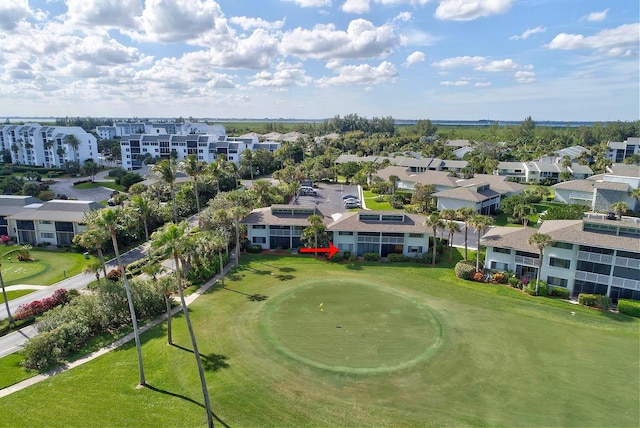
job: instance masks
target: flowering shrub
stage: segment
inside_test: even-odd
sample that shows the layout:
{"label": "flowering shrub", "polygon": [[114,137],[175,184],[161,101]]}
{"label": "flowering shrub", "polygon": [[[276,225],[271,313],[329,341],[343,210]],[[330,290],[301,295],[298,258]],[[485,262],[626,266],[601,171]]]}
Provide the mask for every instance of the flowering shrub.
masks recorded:
{"label": "flowering shrub", "polygon": [[502,284],[506,284],[508,280],[508,278],[504,273],[498,272],[493,274],[493,281],[496,283]]}
{"label": "flowering shrub", "polygon": [[6,245],[11,239],[8,235],[1,235],[0,238],[0,242],[1,242]]}
{"label": "flowering shrub", "polygon": [[55,291],[51,297],[48,297],[41,300],[36,300],[24,305],[21,305],[17,310],[14,316],[15,320],[20,320],[32,317],[38,316],[57,306],[64,304],[68,302],[67,289],[60,289]]}
{"label": "flowering shrub", "polygon": [[472,277],[473,280],[479,282],[484,282],[484,274],[481,272],[475,272]]}
{"label": "flowering shrub", "polygon": [[108,280],[116,282],[121,278],[122,274],[119,268],[114,268],[107,273],[107,278]]}

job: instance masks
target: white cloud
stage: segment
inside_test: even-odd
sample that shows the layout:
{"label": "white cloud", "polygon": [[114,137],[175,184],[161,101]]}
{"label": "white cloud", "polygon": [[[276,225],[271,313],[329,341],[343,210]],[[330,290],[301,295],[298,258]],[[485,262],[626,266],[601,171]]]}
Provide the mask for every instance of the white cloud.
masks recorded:
{"label": "white cloud", "polygon": [[521,35],[514,35],[510,37],[510,40],[513,40],[526,39],[530,36],[534,34],[546,32],[546,27],[539,26],[537,27],[525,30]]}
{"label": "white cloud", "polygon": [[486,87],[491,86],[491,83],[489,82],[478,82],[473,86],[478,87]]}
{"label": "white cloud", "polygon": [[187,42],[202,39],[209,33],[217,35],[226,35],[229,31],[226,20],[219,5],[214,0],[175,0],[171,1],[157,0],[146,0],[145,7],[141,19],[141,26],[145,33],[138,36],[144,40],[165,43]]}
{"label": "white cloud", "polygon": [[521,83],[531,83],[535,81],[535,73],[530,71],[516,71],[515,76],[516,80]]}
{"label": "white cloud", "polygon": [[484,57],[477,56],[473,57],[469,56],[463,56],[461,57],[455,57],[449,58],[433,63],[433,65],[442,69],[456,68],[460,67],[475,66],[482,64],[486,61]]}
{"label": "white cloud", "polygon": [[228,20],[232,23],[239,26],[246,31],[255,28],[262,28],[270,30],[277,30],[282,28],[285,23],[285,19],[280,20],[272,22],[267,21],[260,18],[253,18],[243,16],[239,17],[233,17]]}
{"label": "white cloud", "polygon": [[68,16],[71,23],[91,28],[96,26],[103,27],[134,29],[139,25],[135,18],[139,18],[142,12],[141,4],[139,0],[67,0]]}
{"label": "white cloud", "polygon": [[473,20],[481,17],[485,17],[504,13],[509,10],[514,0],[441,0],[436,10],[435,14],[436,18],[443,20],[466,21]]}
{"label": "white cloud", "polygon": [[341,10],[346,13],[352,13],[359,14],[366,13],[370,11],[370,0],[345,0],[344,4],[342,5]]}
{"label": "white cloud", "polygon": [[301,7],[319,7],[330,6],[331,4],[331,0],[283,0],[281,1],[292,2],[296,4]]}
{"label": "white cloud", "polygon": [[458,80],[456,81],[442,81],[441,80],[440,85],[445,86],[465,86],[469,85],[469,81],[467,80]]}
{"label": "white cloud", "polygon": [[583,16],[580,20],[585,20],[591,22],[597,22],[604,21],[606,18],[609,10],[607,7],[607,9],[597,12],[593,12],[587,15]]}
{"label": "white cloud", "polygon": [[426,59],[425,54],[419,51],[415,51],[408,56],[403,66],[408,67],[417,63],[422,62]]}
{"label": "white cloud", "polygon": [[581,34],[572,34],[562,33],[557,35],[546,47],[550,49],[568,50],[581,49],[585,49],[594,50],[600,53],[611,56],[621,56],[637,54],[640,41],[640,23],[622,25],[616,28],[603,30],[592,36],[585,36]]}
{"label": "white cloud", "polygon": [[389,24],[385,24],[379,27],[374,26],[371,22],[363,19],[357,19],[350,22],[346,31],[337,30],[333,24],[317,25],[311,30],[304,29],[300,27],[285,33],[280,44],[280,50],[283,54],[297,56],[301,58],[334,59],[380,57],[389,54],[393,47],[399,43],[399,37],[395,35],[393,27]]}
{"label": "white cloud", "polygon": [[77,39],[77,44],[74,45],[69,52],[73,61],[78,61],[87,62],[96,65],[104,65],[134,63],[138,62],[143,58],[139,51],[135,48],[122,45],[113,39],[109,39],[105,37],[90,36],[82,39]]}
{"label": "white cloud", "polygon": [[355,65],[341,65],[335,62],[332,62],[326,66],[339,75],[332,77],[323,77],[316,82],[319,86],[342,85],[354,84],[359,85],[370,85],[381,84],[395,81],[398,74],[394,65],[388,61],[384,61],[379,66],[375,67],[367,64]]}
{"label": "white cloud", "polygon": [[274,73],[267,71],[261,71],[254,76],[254,80],[248,84],[252,86],[267,87],[281,88],[293,86],[305,86],[313,80],[306,75],[302,63],[291,64],[282,62],[277,65]]}
{"label": "white cloud", "polygon": [[199,58],[204,66],[208,65],[226,68],[238,68],[261,69],[268,68],[271,64],[272,60],[277,53],[278,41],[264,29],[258,28],[248,37],[239,39],[227,40],[218,44],[213,46],[210,50],[189,53],[184,56],[192,55]]}
{"label": "white cloud", "polygon": [[503,60],[497,60],[482,64],[479,64],[474,67],[475,70],[489,72],[501,72],[513,70],[519,67],[514,63],[512,59],[505,59]]}
{"label": "white cloud", "polygon": [[24,21],[28,18],[35,17],[41,15],[32,10],[29,5],[28,0],[5,0],[0,3],[0,30],[5,31],[12,31],[17,27],[19,23]]}

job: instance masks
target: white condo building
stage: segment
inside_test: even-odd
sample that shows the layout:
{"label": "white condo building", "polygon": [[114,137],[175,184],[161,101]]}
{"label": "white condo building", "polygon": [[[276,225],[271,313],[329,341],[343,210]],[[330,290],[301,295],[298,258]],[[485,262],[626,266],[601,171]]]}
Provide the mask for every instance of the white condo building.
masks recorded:
{"label": "white condo building", "polygon": [[[8,125],[0,126],[0,149],[8,150],[11,154],[11,163],[18,164],[51,167],[61,167],[66,161],[78,161],[81,165],[88,159],[97,160],[98,154],[97,139],[91,134],[86,132],[80,127],[52,126],[43,126],[37,123],[29,123],[24,125]],[[67,138],[72,135],[78,140],[78,147],[74,148]]]}

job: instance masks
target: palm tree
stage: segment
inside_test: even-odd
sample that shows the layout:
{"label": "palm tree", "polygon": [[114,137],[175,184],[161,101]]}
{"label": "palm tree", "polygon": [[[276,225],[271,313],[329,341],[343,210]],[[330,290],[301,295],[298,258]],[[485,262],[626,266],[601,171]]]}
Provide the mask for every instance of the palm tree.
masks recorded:
{"label": "palm tree", "polygon": [[126,274],[120,255],[116,234],[116,230],[119,226],[119,219],[122,212],[118,209],[107,208],[99,211],[96,221],[96,225],[108,230],[111,236],[113,246],[116,257],[117,264],[121,274],[125,288],[134,332],[134,337],[138,356],[139,378],[139,385],[146,385],[142,358],[141,347],[136,315],[130,286]]}
{"label": "palm tree", "polygon": [[168,223],[152,234],[152,246],[173,258],[175,265],[175,270],[181,305],[190,336],[200,378],[209,428],[213,426],[213,421],[209,396],[203,367],[198,348],[196,339],[191,322],[187,305],[184,297],[182,279],[180,265],[180,252],[184,250],[184,243],[187,227],[187,223],[183,221],[179,224],[172,223]]}
{"label": "palm tree", "polygon": [[537,247],[539,252],[539,257],[537,275],[535,294],[537,297],[539,289],[539,285],[543,260],[543,253],[544,249],[548,246],[553,245],[554,242],[550,235],[539,233],[535,233],[528,238],[528,244],[532,245]]}
{"label": "palm tree", "polygon": [[218,229],[213,232],[209,238],[211,246],[218,252],[219,265],[221,282],[222,287],[225,287],[224,278],[224,265],[222,253],[222,250],[227,247],[228,241],[226,234],[227,230],[223,229]]}
{"label": "palm tree", "polygon": [[388,180],[391,186],[391,193],[394,194],[398,183],[400,180],[400,178],[398,176],[394,175],[390,175]]}
{"label": "palm tree", "polygon": [[1,269],[1,263],[0,266],[0,285],[2,289],[2,293],[8,318],[9,326],[11,326],[15,323],[13,317],[12,317],[9,305],[9,300],[6,293],[5,285],[2,274]]}
{"label": "palm tree", "polygon": [[494,222],[492,218],[488,216],[484,215],[475,215],[469,219],[469,225],[473,227],[478,232],[477,239],[477,248],[476,267],[476,271],[479,271],[480,249],[480,240],[481,236]]}
{"label": "palm tree", "polygon": [[536,213],[536,209],[532,205],[528,204],[518,204],[513,209],[513,213],[516,218],[522,221],[523,227],[526,227],[529,221],[528,216]]}
{"label": "palm tree", "polygon": [[167,323],[167,338],[169,346],[173,344],[172,335],[171,295],[176,291],[176,282],[172,276],[163,276],[158,282],[158,276],[165,270],[160,263],[149,263],[142,267],[142,272],[149,276],[156,285],[158,287],[157,290],[162,296],[165,302]]}
{"label": "palm tree", "polygon": [[454,233],[462,231],[461,230],[460,225],[454,221],[448,221],[445,226],[445,228],[449,233],[450,258],[448,259],[452,260],[453,245],[453,241]]}
{"label": "palm tree", "polygon": [[100,260],[96,259],[94,259],[86,265],[83,269],[83,273],[94,273],[99,287],[100,283],[100,271],[102,270],[104,266]]}
{"label": "palm tree", "polygon": [[[450,222],[456,219],[457,215],[456,210],[452,209],[443,209],[440,213],[440,218],[446,222]],[[442,240],[442,235],[444,232],[444,226],[441,233],[441,238]]]}
{"label": "palm tree", "polygon": [[171,196],[173,208],[173,217],[174,223],[177,223],[177,216],[175,196],[175,185],[177,170],[171,159],[163,159],[152,167],[152,172],[158,175],[161,179],[163,181],[169,185]]}
{"label": "palm tree", "polygon": [[[321,216],[317,214],[314,214],[310,216],[309,215],[308,219],[310,231],[312,232],[314,241],[314,248],[318,248],[318,238],[320,234],[324,232],[325,228]],[[317,257],[318,253],[316,251],[315,256]]]}
{"label": "palm tree", "polygon": [[436,261],[436,255],[437,249],[436,240],[437,228],[444,227],[444,223],[440,218],[438,213],[434,212],[427,216],[425,221],[424,226],[432,228],[433,234],[433,245],[432,249],[433,255],[432,263],[435,267]]}
{"label": "palm tree", "polygon": [[251,183],[253,184],[254,176],[253,166],[254,154],[252,150],[248,149],[247,149],[242,152],[243,161],[244,160],[248,163],[249,167]]}
{"label": "palm tree", "polygon": [[470,207],[463,207],[456,210],[458,218],[464,222],[465,232],[464,239],[465,247],[465,252],[464,257],[465,261],[468,260],[468,231],[469,221],[473,216],[477,214],[476,210]]}
{"label": "palm tree", "polygon": [[79,155],[78,151],[80,144],[80,142],[76,136],[72,134],[69,134],[65,136],[64,141],[72,150],[73,148],[75,162],[79,162]]}
{"label": "palm tree", "polygon": [[207,163],[203,161],[199,161],[196,155],[189,155],[180,163],[178,169],[193,178],[197,212],[199,215],[200,211],[199,195],[198,186],[198,177],[202,175],[205,171],[207,167]]}
{"label": "palm tree", "polygon": [[147,196],[139,195],[134,195],[131,201],[130,206],[143,223],[145,233],[145,237],[146,241],[149,241],[148,219],[149,219],[154,210],[151,199]]}
{"label": "palm tree", "polygon": [[239,264],[240,242],[240,226],[239,221],[247,215],[248,211],[247,209],[241,206],[234,206],[231,210],[231,214],[234,220],[235,232],[235,263],[237,267]]}
{"label": "palm tree", "polygon": [[636,201],[635,205],[637,206],[640,199],[640,188],[634,188],[629,192],[629,196],[633,197]]}
{"label": "palm tree", "polygon": [[612,204],[611,204],[610,208],[615,212],[618,217],[619,220],[621,220],[622,216],[629,208],[628,204],[623,201],[619,201],[621,202],[616,202]]}
{"label": "palm tree", "polygon": [[87,225],[87,229],[82,233],[74,236],[73,241],[77,244],[86,249],[95,249],[100,260],[105,279],[107,275],[106,266],[102,249],[104,244],[111,239],[111,237],[108,230],[100,225],[98,221],[100,213],[101,212],[97,210],[85,212],[84,221]]}

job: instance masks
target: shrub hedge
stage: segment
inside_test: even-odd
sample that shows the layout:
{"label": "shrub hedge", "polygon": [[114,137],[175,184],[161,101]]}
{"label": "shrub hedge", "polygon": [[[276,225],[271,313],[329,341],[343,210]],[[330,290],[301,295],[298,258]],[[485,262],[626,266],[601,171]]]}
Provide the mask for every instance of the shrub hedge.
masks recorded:
{"label": "shrub hedge", "polygon": [[466,280],[471,280],[475,272],[475,262],[468,260],[462,260],[455,265],[454,269],[456,277]]}
{"label": "shrub hedge", "polygon": [[[549,291],[549,289],[548,285],[545,281],[541,280],[540,281],[538,287],[538,295],[541,296],[547,296]],[[536,287],[536,281],[538,280],[533,280],[529,282],[525,288],[525,292],[530,295],[535,295]]]}
{"label": "shrub hedge", "polygon": [[640,317],[640,301],[631,300],[625,299],[618,299],[618,311],[623,314],[635,317]]}
{"label": "shrub hedge", "polygon": [[556,287],[552,287],[551,291],[551,295],[562,299],[569,299],[570,295],[569,290],[565,288]]}
{"label": "shrub hedge", "polygon": [[368,252],[370,253],[364,253],[363,257],[365,261],[379,261],[380,259],[380,257],[378,253]]}

